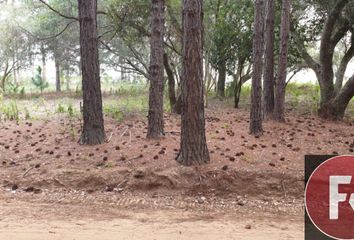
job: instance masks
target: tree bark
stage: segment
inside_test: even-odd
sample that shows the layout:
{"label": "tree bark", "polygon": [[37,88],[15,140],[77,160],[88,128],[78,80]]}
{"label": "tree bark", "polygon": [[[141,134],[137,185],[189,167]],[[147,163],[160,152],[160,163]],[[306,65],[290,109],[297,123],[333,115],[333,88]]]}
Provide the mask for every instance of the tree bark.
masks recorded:
{"label": "tree bark", "polygon": [[181,94],[179,94],[176,102],[175,109],[175,113],[181,115],[182,113],[182,98]]}
{"label": "tree bark", "polygon": [[339,120],[343,119],[345,112],[346,109],[350,101],[354,95],[354,73],[353,75],[347,82],[343,87],[334,100],[334,112],[335,120]]}
{"label": "tree bark", "polygon": [[177,103],[175,88],[175,80],[173,72],[169,63],[168,56],[165,52],[164,54],[164,65],[165,69],[168,79],[168,88],[169,96],[170,106],[172,113],[177,113],[176,108],[176,101]]}
{"label": "tree bark", "polygon": [[61,92],[61,86],[60,71],[60,62],[57,56],[55,54],[54,59],[55,63],[56,79],[56,92]]}
{"label": "tree bark", "polygon": [[343,82],[345,73],[348,65],[351,59],[353,58],[354,54],[354,35],[352,32],[352,37],[351,46],[345,54],[341,61],[338,69],[336,73],[335,91],[335,95],[338,95],[343,86]]}
{"label": "tree bark", "polygon": [[106,138],[104,128],[104,124],[102,108],[102,103],[99,62],[98,51],[97,20],[97,0],[78,0],[80,27],[80,49],[81,57],[82,79],[83,101],[83,131],[79,142],[82,144],[93,145],[100,144],[104,142]]}
{"label": "tree bark", "polygon": [[320,84],[321,98],[320,104],[319,115],[324,118],[332,118],[326,115],[329,113],[327,108],[331,103],[335,96],[333,80],[334,76],[333,67],[333,59],[334,51],[336,43],[332,41],[333,32],[335,28],[335,25],[340,16],[341,12],[349,1],[350,0],[338,0],[336,4],[330,13],[326,21],[321,39],[320,52],[320,63],[321,67],[319,83]]}
{"label": "tree bark", "polygon": [[240,97],[242,85],[241,78],[242,80],[242,74],[244,66],[244,64],[245,60],[241,59],[239,59],[237,66],[237,70],[233,77],[234,79],[235,88],[234,89],[234,106],[235,108],[239,108]]}
{"label": "tree bark", "polygon": [[253,38],[253,72],[252,81],[251,102],[250,125],[250,134],[257,136],[263,135],[262,120],[262,75],[263,63],[264,43],[263,30],[264,14],[263,16],[264,8],[264,0],[256,0],[255,5],[254,35]]}
{"label": "tree bark", "polygon": [[148,129],[147,138],[153,139],[158,138],[164,136],[163,106],[164,80],[164,50],[163,46],[165,15],[164,17],[165,7],[165,0],[152,0],[151,19],[151,44],[150,65],[149,70],[150,80],[149,103],[148,125]]}
{"label": "tree bark", "polygon": [[[294,35],[296,43],[301,55],[309,67],[315,71],[320,87],[321,97],[320,102],[320,106],[318,113],[321,118],[333,120],[337,120],[343,118],[344,114],[342,111],[338,111],[338,109],[345,105],[346,99],[345,94],[340,94],[343,92],[351,92],[342,88],[344,75],[349,61],[353,56],[353,33],[352,36],[351,46],[345,54],[341,61],[339,68],[336,73],[336,82],[334,86],[333,79],[334,79],[333,62],[334,50],[340,40],[345,36],[351,25],[348,21],[340,22],[338,25],[338,19],[340,19],[341,14],[346,5],[348,4],[349,0],[337,0],[334,6],[330,12],[325,23],[321,39],[320,54],[320,60],[318,64],[308,53],[302,41]],[[335,106],[333,105],[338,103],[342,106]]]}
{"label": "tree bark", "polygon": [[202,0],[183,0],[183,16],[182,20],[183,24],[183,60],[181,86],[182,107],[181,124],[181,148],[177,161],[183,165],[189,166],[192,165],[208,163],[210,159],[209,153],[206,142],[204,108],[203,93],[204,89],[203,84],[203,45],[202,41],[203,29],[203,24],[202,17],[203,13]]}
{"label": "tree bark", "polygon": [[286,83],[287,71],[288,59],[287,61],[288,55],[288,48],[290,28],[290,11],[291,5],[290,0],[282,0],[282,8],[281,31],[281,35],[280,50],[279,59],[278,76],[276,84],[275,102],[274,115],[274,119],[279,122],[285,122],[285,99]]}
{"label": "tree bark", "polygon": [[5,67],[1,81],[1,87],[3,91],[4,92],[5,92],[5,88],[6,80],[9,74],[8,72],[9,66],[8,60],[7,62],[6,60]]}
{"label": "tree bark", "polygon": [[45,83],[47,79],[46,74],[46,51],[43,44],[42,43],[41,47],[42,67],[42,78]]}
{"label": "tree bark", "polygon": [[218,64],[218,70],[219,76],[218,74],[217,91],[217,97],[222,98],[220,99],[225,98],[225,93],[226,75],[226,70],[227,72],[226,65],[226,64],[223,60],[222,62]]}
{"label": "tree bark", "polygon": [[270,118],[273,114],[274,106],[274,87],[275,83],[274,76],[274,53],[275,31],[275,0],[268,0],[267,4],[266,17],[265,43],[265,60],[264,67],[263,100],[263,108],[264,118],[266,119]]}

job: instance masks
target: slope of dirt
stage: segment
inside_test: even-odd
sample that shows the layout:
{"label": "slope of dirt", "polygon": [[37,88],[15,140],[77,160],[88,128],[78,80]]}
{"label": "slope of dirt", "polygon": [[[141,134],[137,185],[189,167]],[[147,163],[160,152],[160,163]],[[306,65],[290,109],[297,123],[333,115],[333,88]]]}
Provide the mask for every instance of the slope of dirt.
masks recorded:
{"label": "slope of dirt", "polygon": [[121,123],[107,117],[106,126],[108,142],[102,145],[94,147],[77,145],[77,140],[80,133],[80,124],[78,120],[62,118],[58,120],[23,122],[19,124],[11,122],[0,123],[0,183],[3,187],[31,192],[57,188],[92,191],[153,191],[157,189],[164,191],[179,191],[189,194],[204,192],[220,196],[231,194],[256,196],[260,194],[277,197],[301,197],[303,190],[303,160],[305,154],[352,154],[354,150],[354,126],[349,123],[326,122],[311,116],[289,116],[285,124],[270,122],[265,123],[265,135],[259,138],[248,135],[248,112],[241,110],[237,111],[223,107],[213,106],[206,112],[208,146],[211,153],[211,164],[190,168],[180,166],[174,161],[179,149],[180,127],[179,116],[166,114],[166,137],[157,141],[146,140],[146,120],[139,117],[130,118]]}
{"label": "slope of dirt", "polygon": [[302,239],[304,172],[304,154],[354,154],[354,131],[353,123],[326,122],[312,116],[289,113],[285,124],[270,122],[264,123],[265,135],[256,139],[248,134],[248,112],[214,104],[206,112],[207,139],[212,161],[206,166],[188,167],[179,166],[174,160],[179,150],[180,126],[179,116],[166,114],[166,136],[162,139],[153,141],[145,139],[146,131],[146,119],[137,116],[118,122],[106,116],[107,143],[94,147],[77,145],[80,132],[80,121],[63,117],[44,121],[22,122],[18,124],[11,122],[0,122],[0,239],[97,239],[96,234],[100,234],[100,239],[111,239],[119,233],[122,239],[216,239],[235,239],[264,239],[265,234],[273,239]]}

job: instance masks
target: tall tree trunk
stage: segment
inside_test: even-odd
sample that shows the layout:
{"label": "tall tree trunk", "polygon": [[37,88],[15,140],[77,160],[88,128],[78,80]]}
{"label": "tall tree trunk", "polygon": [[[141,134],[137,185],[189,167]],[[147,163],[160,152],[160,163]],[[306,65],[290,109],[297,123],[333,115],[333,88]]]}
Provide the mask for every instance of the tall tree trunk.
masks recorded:
{"label": "tall tree trunk", "polygon": [[333,110],[335,118],[335,120],[339,120],[343,118],[345,113],[345,111],[351,99],[353,98],[354,94],[354,73],[352,76],[343,87],[336,97],[333,102]]}
{"label": "tall tree trunk", "polygon": [[207,108],[209,107],[209,103],[208,94],[211,88],[212,81],[212,77],[210,63],[210,53],[208,52],[206,53],[205,62],[205,78],[204,76],[205,80],[204,83],[205,87],[204,91],[205,99],[205,108]]}
{"label": "tall tree trunk", "polygon": [[163,41],[165,29],[164,28],[165,18],[164,14],[165,10],[165,0],[152,0],[151,19],[151,44],[150,65],[149,69],[150,81],[149,102],[148,125],[148,129],[147,138],[158,138],[164,136],[163,106],[164,82],[164,54]]}
{"label": "tall tree trunk", "polygon": [[165,70],[167,74],[168,82],[168,88],[169,96],[170,106],[172,113],[177,113],[175,107],[176,109],[176,101],[177,103],[175,88],[175,80],[173,72],[169,63],[168,57],[167,53],[164,53],[164,64]]}
{"label": "tall tree trunk", "polygon": [[242,84],[241,82],[243,69],[244,65],[244,61],[243,59],[239,59],[237,69],[236,74],[234,74],[234,82],[235,86],[234,91],[234,106],[235,108],[239,108],[240,96],[241,92]]}
{"label": "tall tree trunk", "polygon": [[218,73],[219,71],[217,86],[217,97],[221,98],[221,99],[225,97],[225,93],[226,75],[226,70],[227,72],[226,65],[226,64],[223,60],[222,62],[218,64]]}
{"label": "tall tree trunk", "polygon": [[70,92],[71,91],[70,86],[70,76],[68,72],[65,76],[66,84],[66,91]]}
{"label": "tall tree trunk", "polygon": [[290,28],[290,9],[291,7],[290,0],[282,0],[282,12],[281,29],[281,33],[279,61],[278,73],[276,87],[275,103],[274,114],[274,119],[279,122],[285,122],[285,96],[286,86],[287,68],[288,48]]}
{"label": "tall tree trunk", "polygon": [[55,65],[56,77],[56,92],[61,92],[61,86],[60,71],[60,62],[57,56],[54,56]]}
{"label": "tall tree trunk", "polygon": [[181,115],[182,113],[182,96],[180,93],[177,98],[176,104],[175,107],[175,113]]}
{"label": "tall tree trunk", "polygon": [[263,101],[263,108],[264,118],[267,119],[273,114],[274,106],[274,82],[275,84],[274,75],[274,52],[275,30],[274,31],[275,23],[275,0],[268,0],[266,7],[267,8],[266,13],[266,19],[265,42],[265,57],[264,68]]}
{"label": "tall tree trunk", "polygon": [[9,74],[8,72],[9,64],[7,60],[5,64],[5,70],[4,68],[3,75],[1,81],[1,88],[3,92],[5,92],[5,88],[6,80]]}
{"label": "tall tree trunk", "polygon": [[181,134],[181,149],[177,161],[183,165],[203,164],[210,161],[209,153],[206,142],[204,109],[203,94],[204,89],[203,84],[203,45],[202,41],[203,29],[203,22],[202,18],[203,13],[202,0],[183,0],[183,63],[181,84],[182,96]]}
{"label": "tall tree trunk", "polygon": [[350,0],[338,0],[335,5],[328,17],[326,21],[321,39],[320,52],[320,64],[321,68],[319,81],[321,94],[321,99],[320,104],[319,115],[323,118],[334,118],[332,109],[331,105],[335,95],[333,80],[334,76],[333,66],[333,62],[334,50],[337,43],[333,41],[332,37],[335,25],[342,11],[346,5]]}
{"label": "tall tree trunk", "polygon": [[47,81],[46,68],[46,51],[44,46],[42,43],[41,48],[41,55],[42,59],[41,57],[42,63],[42,78],[45,83]]}
{"label": "tall tree trunk", "polygon": [[234,106],[236,109],[239,108],[241,94],[242,84],[241,86],[241,81],[237,79],[238,80],[234,80],[236,81],[235,88]]}
{"label": "tall tree trunk", "polygon": [[351,41],[351,45],[350,47],[343,57],[341,61],[338,69],[336,73],[335,92],[336,96],[339,93],[343,86],[344,76],[348,65],[354,55],[354,35],[352,32]]}
{"label": "tall tree trunk", "polygon": [[264,0],[256,0],[255,5],[254,35],[253,38],[253,72],[252,81],[251,102],[250,125],[250,134],[257,136],[263,135],[262,120],[262,74],[263,64],[264,42],[263,32],[264,24]]}
{"label": "tall tree trunk", "polygon": [[[301,40],[295,35],[294,38],[300,53],[308,66],[313,69],[320,85],[320,90],[321,96],[320,103],[320,107],[318,111],[319,116],[325,119],[330,119],[337,120],[342,118],[344,114],[339,114],[337,110],[338,106],[334,106],[335,103],[346,102],[343,94],[341,94],[345,88],[342,89],[344,74],[346,70],[348,63],[353,56],[353,34],[352,37],[352,41],[351,46],[345,54],[341,61],[339,68],[336,74],[336,82],[334,86],[333,79],[334,79],[333,62],[334,52],[338,43],[346,34],[350,28],[350,23],[346,21],[338,21],[341,17],[342,12],[345,7],[350,1],[348,0],[335,0],[334,6],[329,13],[325,22],[321,39],[320,52],[320,60],[318,64],[306,50],[305,46]],[[342,96],[344,101],[341,100]]]}
{"label": "tall tree trunk", "polygon": [[14,62],[13,67],[13,80],[15,85],[17,85],[18,81],[17,70],[16,68],[18,67],[16,62]]}
{"label": "tall tree trunk", "polygon": [[102,108],[102,103],[99,62],[98,53],[97,19],[97,0],[78,0],[80,27],[80,47],[82,71],[83,108],[83,131],[79,142],[82,144],[93,145],[104,143],[106,137],[104,129],[104,124]]}

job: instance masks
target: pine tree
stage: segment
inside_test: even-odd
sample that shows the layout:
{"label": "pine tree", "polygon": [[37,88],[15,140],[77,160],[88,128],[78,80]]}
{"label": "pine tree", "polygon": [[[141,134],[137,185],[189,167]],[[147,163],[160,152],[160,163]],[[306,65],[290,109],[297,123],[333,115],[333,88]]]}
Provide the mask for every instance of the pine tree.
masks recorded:
{"label": "pine tree", "polygon": [[42,95],[44,89],[47,88],[48,88],[49,85],[48,82],[45,81],[42,76],[42,69],[39,65],[36,70],[36,74],[35,75],[32,79],[32,83],[38,88],[40,89],[41,95]]}

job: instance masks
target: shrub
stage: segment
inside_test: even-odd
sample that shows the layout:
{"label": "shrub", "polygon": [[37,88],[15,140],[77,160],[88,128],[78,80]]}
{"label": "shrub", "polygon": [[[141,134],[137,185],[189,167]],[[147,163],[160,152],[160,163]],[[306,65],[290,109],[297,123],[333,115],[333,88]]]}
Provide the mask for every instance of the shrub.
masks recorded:
{"label": "shrub", "polygon": [[32,78],[32,82],[36,87],[40,89],[41,95],[43,92],[43,90],[49,86],[48,82],[45,81],[42,77],[42,70],[40,66],[37,67],[39,68],[37,68],[35,76]]}

